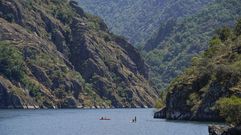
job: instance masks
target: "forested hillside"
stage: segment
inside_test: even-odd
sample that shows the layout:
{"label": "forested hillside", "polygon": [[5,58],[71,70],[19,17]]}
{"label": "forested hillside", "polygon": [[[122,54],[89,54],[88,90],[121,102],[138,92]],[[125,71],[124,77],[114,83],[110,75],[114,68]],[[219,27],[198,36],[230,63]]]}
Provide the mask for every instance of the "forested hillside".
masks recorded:
{"label": "forested hillside", "polygon": [[189,120],[214,121],[226,120],[227,122],[231,124],[240,126],[241,122],[241,67],[241,19],[233,29],[227,27],[221,28],[210,41],[209,44],[209,48],[200,55],[197,56],[192,59],[192,66],[186,69],[184,73],[172,81],[170,85],[167,89],[167,94],[166,98],[165,103],[166,108],[160,112],[156,113],[156,117],[161,117],[169,119]]}
{"label": "forested hillside", "polygon": [[175,77],[183,71],[191,62],[191,58],[206,49],[208,45],[208,42],[216,30],[221,27],[226,26],[233,26],[235,22],[241,17],[241,0],[217,0],[210,4],[195,14],[178,20],[173,20],[163,25],[159,28],[159,32],[150,39],[145,46],[144,49],[147,53],[145,55],[146,62],[150,65],[151,71],[152,71],[151,76],[152,83],[159,89],[163,88]]}
{"label": "forested hillside", "polygon": [[241,1],[237,0],[198,0],[200,1],[186,0],[171,1],[163,0],[140,0],[132,1],[124,0],[116,1],[94,0],[79,0],[81,6],[89,12],[90,12],[103,17],[113,32],[121,35],[127,38],[136,45],[141,45],[144,57],[151,70],[150,75],[151,84],[154,85],[156,89],[160,90],[166,87],[174,77],[181,73],[190,64],[191,58],[206,49],[208,45],[207,42],[213,34],[215,30],[223,26],[232,26],[237,19],[241,16]]}
{"label": "forested hillside", "polygon": [[121,35],[129,39],[130,42],[137,46],[144,44],[150,37],[154,33],[158,30],[160,24],[165,24],[169,20],[173,19],[177,19],[194,14],[198,11],[204,6],[214,0],[78,0],[81,6],[87,11],[103,18],[112,32],[116,34]]}

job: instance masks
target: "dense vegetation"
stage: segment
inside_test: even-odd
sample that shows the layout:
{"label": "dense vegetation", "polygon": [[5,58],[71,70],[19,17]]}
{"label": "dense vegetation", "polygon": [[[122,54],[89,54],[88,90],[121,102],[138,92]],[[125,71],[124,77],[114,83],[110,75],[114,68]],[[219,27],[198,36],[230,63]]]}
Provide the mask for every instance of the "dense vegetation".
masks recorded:
{"label": "dense vegetation", "polygon": [[241,123],[241,98],[239,97],[231,96],[233,97],[228,98],[224,98],[220,99],[217,103],[217,108],[219,111],[221,116],[224,117],[227,122],[234,125],[240,125]]}
{"label": "dense vegetation", "polygon": [[241,1],[237,0],[232,0],[228,1],[224,0],[217,0],[211,3],[201,10],[193,15],[178,20],[174,20],[170,21],[166,24],[161,26],[158,33],[151,38],[147,43],[144,48],[145,52],[146,50],[145,56],[146,62],[150,65],[151,71],[151,82],[155,85],[157,89],[162,89],[169,84],[172,79],[181,73],[187,66],[191,64],[192,57],[207,49],[208,42],[217,29],[223,26],[232,26],[237,19],[241,16],[241,11],[240,9],[241,5]]}
{"label": "dense vegetation", "polygon": [[[197,56],[192,59],[192,66],[186,69],[182,75],[173,80],[169,87],[167,89],[167,96],[166,100],[167,114],[171,119],[176,117],[173,112],[178,112],[182,114],[184,119],[205,120],[205,119],[212,120],[221,120],[217,116],[218,112],[221,116],[221,118],[225,118],[227,122],[236,125],[240,124],[241,116],[240,117],[241,107],[241,89],[241,69],[240,71],[241,63],[241,36],[240,29],[241,19],[233,29],[226,27],[218,30],[214,37],[213,37],[209,43],[209,48],[200,55]],[[180,115],[179,118],[183,118]]]}
{"label": "dense vegetation", "polygon": [[179,1],[173,0],[113,0],[109,1],[105,0],[78,0],[81,6],[87,11],[103,18],[108,25],[111,31],[116,34],[124,36],[129,39],[130,42],[137,46],[145,43],[149,39],[152,34],[156,32],[161,24],[165,23],[169,20],[173,18],[179,19],[185,16],[191,15],[198,11],[205,5],[214,0],[183,0]]}
{"label": "dense vegetation", "polygon": [[[139,0],[131,1],[125,0],[117,1],[95,0],[79,0],[80,6],[90,12],[100,16],[105,20],[113,32],[124,36],[143,50],[143,55],[151,70],[150,75],[150,79],[153,86],[159,90],[163,90],[170,82],[174,78],[178,75],[181,74],[184,69],[191,64],[191,58],[194,56],[207,49],[208,42],[216,30],[217,29],[223,26],[232,26],[236,20],[240,17],[241,13],[240,6],[241,8],[241,1],[237,0],[200,0],[196,1],[190,0],[181,0],[177,1],[171,0]],[[139,46],[144,44],[144,47]]]}
{"label": "dense vegetation", "polygon": [[4,41],[0,41],[0,73],[3,73],[4,75],[12,80],[20,81],[22,79],[24,75],[24,63],[22,55],[20,51],[14,47],[13,43],[6,42]]}

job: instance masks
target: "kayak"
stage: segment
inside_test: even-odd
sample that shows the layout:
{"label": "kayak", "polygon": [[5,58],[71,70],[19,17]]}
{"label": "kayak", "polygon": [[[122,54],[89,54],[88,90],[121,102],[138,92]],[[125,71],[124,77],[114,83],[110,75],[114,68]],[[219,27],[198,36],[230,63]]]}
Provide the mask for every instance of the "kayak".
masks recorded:
{"label": "kayak", "polygon": [[110,120],[110,118],[100,118],[100,120]]}
{"label": "kayak", "polygon": [[98,119],[101,120],[112,120],[109,118],[104,118],[102,119]]}

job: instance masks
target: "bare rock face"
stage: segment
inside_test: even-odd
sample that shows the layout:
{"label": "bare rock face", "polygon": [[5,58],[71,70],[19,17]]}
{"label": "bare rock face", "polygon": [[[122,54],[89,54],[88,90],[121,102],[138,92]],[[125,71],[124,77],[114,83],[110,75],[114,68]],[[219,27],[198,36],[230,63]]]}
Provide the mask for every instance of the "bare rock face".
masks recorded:
{"label": "bare rock face", "polygon": [[81,16],[85,16],[85,14],[83,10],[84,9],[82,9],[79,7],[77,2],[76,1],[72,1],[72,0],[68,3],[70,3],[70,5],[76,12],[78,14]]}
{"label": "bare rock face", "polygon": [[[0,57],[0,79],[1,83],[0,92],[0,108],[73,108],[99,106],[114,107],[152,107],[158,94],[151,88],[147,80],[148,76],[148,70],[146,65],[136,49],[123,39],[110,33],[106,25],[100,18],[85,14],[83,10],[77,6],[76,2],[45,0],[47,1],[37,0],[34,2],[29,1],[7,0],[0,1],[0,48],[4,53]],[[16,70],[14,64],[18,67]]]}
{"label": "bare rock face", "polygon": [[77,103],[75,99],[73,98],[66,98],[61,105],[61,108],[77,108]]}
{"label": "bare rock face", "polygon": [[1,9],[0,9],[1,11],[0,16],[5,19],[11,22],[13,22],[13,21],[20,24],[23,24],[22,6],[13,0],[9,0],[7,1],[1,1],[0,4]]}
{"label": "bare rock face", "polygon": [[166,117],[166,108],[165,107],[163,108],[158,111],[154,113],[154,118],[165,119]]}
{"label": "bare rock face", "polygon": [[[71,26],[72,36],[71,49],[70,47],[71,55],[71,61],[75,67],[76,70],[80,72],[84,79],[89,83],[93,84],[100,96],[106,98],[111,99],[118,102],[113,102],[115,106],[119,107],[126,106],[124,107],[145,106],[151,106],[154,102],[153,100],[145,99],[146,104],[142,104],[140,96],[146,95],[142,92],[138,93],[135,91],[142,91],[133,85],[144,82],[147,77],[147,68],[144,62],[141,58],[139,53],[128,43],[122,39],[118,37],[114,37],[113,35],[108,35],[114,39],[110,41],[106,41],[106,39],[99,36],[93,31],[88,30],[88,28],[83,24],[83,20],[76,18],[74,18]],[[139,87],[144,88],[144,91],[148,91],[149,88],[143,85]],[[155,97],[155,93],[145,93],[151,97]],[[122,86],[120,87],[118,83],[126,84],[126,86]],[[132,105],[131,101],[132,102],[136,105]]]}
{"label": "bare rock face", "polygon": [[8,89],[9,88],[7,88],[2,84],[0,84],[0,89],[1,93],[2,93],[0,98],[1,104],[0,103],[1,108],[23,108],[23,105],[21,100],[18,96],[14,94],[9,92]]}
{"label": "bare rock face", "polygon": [[14,86],[11,82],[4,78],[5,77],[0,76],[0,94],[1,92],[0,99],[0,108],[16,108],[20,109],[27,108],[29,106],[36,106],[36,102],[35,102],[30,98],[26,96],[24,92],[19,92],[18,94],[18,88]]}

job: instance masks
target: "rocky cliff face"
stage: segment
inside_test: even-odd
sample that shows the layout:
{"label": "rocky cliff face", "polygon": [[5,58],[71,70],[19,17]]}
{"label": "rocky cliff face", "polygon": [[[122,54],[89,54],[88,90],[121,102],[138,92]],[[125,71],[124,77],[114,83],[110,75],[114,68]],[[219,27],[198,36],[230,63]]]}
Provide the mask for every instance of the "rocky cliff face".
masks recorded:
{"label": "rocky cliff face", "polygon": [[151,107],[156,99],[156,92],[148,85],[148,72],[147,67],[142,59],[136,49],[123,39],[108,32],[108,28],[100,18],[87,14],[72,1],[40,0],[25,1],[11,0],[0,0],[0,49],[2,54],[0,54],[0,108],[51,108],[55,107],[64,108],[91,107]]}
{"label": "rocky cliff face", "polygon": [[[240,87],[241,85],[240,58],[240,34],[227,28],[219,30],[218,34],[210,41],[210,48],[201,55],[192,59],[192,66],[185,71],[182,75],[175,79],[167,89],[166,106],[165,108],[155,114],[155,118],[162,118],[184,120],[213,121],[221,121],[224,119],[219,114],[215,106],[217,101],[223,98],[232,96],[241,97],[241,91]],[[236,25],[236,30],[240,29],[241,20],[237,26]],[[238,110],[238,106],[235,108]]]}

